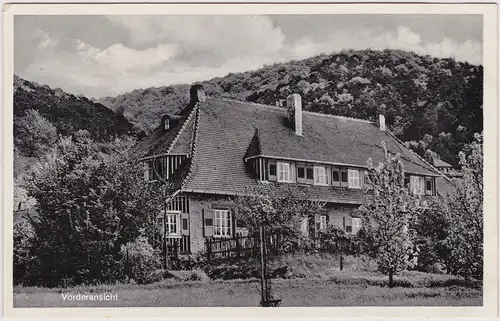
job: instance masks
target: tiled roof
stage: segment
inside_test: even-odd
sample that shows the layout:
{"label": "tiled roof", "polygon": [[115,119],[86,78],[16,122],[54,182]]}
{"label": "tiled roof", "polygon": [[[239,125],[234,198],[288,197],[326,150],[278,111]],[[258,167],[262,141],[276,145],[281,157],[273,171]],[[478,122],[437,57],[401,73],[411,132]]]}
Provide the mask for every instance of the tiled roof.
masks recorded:
{"label": "tiled roof", "polygon": [[[303,113],[303,136],[298,136],[287,126],[285,109],[264,105],[207,97],[205,102],[198,103],[197,107],[188,114],[189,118],[180,134],[180,129],[169,131],[176,139],[155,133],[146,142],[155,148],[148,150],[147,154],[151,155],[164,153],[170,149],[170,153],[192,153],[190,168],[182,185],[184,191],[226,194],[243,194],[247,187],[257,184],[255,177],[249,170],[245,163],[244,158],[261,155],[269,157],[351,165],[365,167],[367,160],[371,157],[374,163],[382,161],[384,157],[380,142],[384,141],[390,153],[401,153],[406,172],[426,175],[439,176],[435,169],[407,148],[389,132],[383,132],[372,122],[357,119],[306,112]],[[363,192],[329,187],[313,187],[312,192],[317,199],[357,204],[363,202]],[[138,147],[138,151],[148,148]]]}
{"label": "tiled roof", "polygon": [[437,158],[433,158],[432,161],[433,159],[433,166],[438,167],[443,167],[452,168],[453,166]]}
{"label": "tiled roof", "polygon": [[[201,191],[219,191],[229,193],[244,192],[245,187],[256,183],[255,179],[248,171],[243,159],[252,155],[261,155],[279,158],[302,159],[312,161],[366,166],[367,159],[371,157],[375,163],[383,160],[383,152],[381,148],[381,141],[385,142],[389,152],[401,153],[406,172],[438,176],[435,170],[403,145],[387,132],[382,132],[374,123],[361,120],[304,112],[303,119],[303,137],[295,135],[293,131],[285,125],[286,110],[279,108],[257,104],[209,98],[205,101],[199,105],[199,122],[197,129],[196,153],[193,162],[193,173],[189,181],[185,185],[183,189]],[[318,188],[318,193],[325,196],[342,198],[340,194],[346,191],[326,187],[327,193],[320,192],[321,188]],[[352,199],[352,195],[345,195],[345,199]]]}
{"label": "tiled roof", "polygon": [[[161,125],[156,128],[151,135],[145,138],[133,147],[130,153],[130,157],[133,159],[139,159],[152,156],[166,154],[174,141],[176,141],[184,126],[189,117],[192,113],[196,106],[195,104],[190,104],[176,114],[183,117],[176,121],[172,128],[166,131],[161,126]],[[180,147],[178,148],[182,149],[184,148]]]}

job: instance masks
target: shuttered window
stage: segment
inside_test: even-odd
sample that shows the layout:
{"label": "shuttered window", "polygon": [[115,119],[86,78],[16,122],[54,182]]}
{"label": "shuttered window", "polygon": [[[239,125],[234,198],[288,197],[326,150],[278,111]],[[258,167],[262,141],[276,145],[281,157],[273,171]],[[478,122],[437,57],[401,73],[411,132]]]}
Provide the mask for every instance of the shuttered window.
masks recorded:
{"label": "shuttered window", "polygon": [[411,192],[415,195],[423,195],[425,190],[424,181],[424,177],[418,176],[411,176],[410,179],[410,188]]}
{"label": "shuttered window", "polygon": [[227,210],[214,210],[214,231],[213,236],[218,237],[229,237],[231,236],[232,224],[230,214],[231,213]]}

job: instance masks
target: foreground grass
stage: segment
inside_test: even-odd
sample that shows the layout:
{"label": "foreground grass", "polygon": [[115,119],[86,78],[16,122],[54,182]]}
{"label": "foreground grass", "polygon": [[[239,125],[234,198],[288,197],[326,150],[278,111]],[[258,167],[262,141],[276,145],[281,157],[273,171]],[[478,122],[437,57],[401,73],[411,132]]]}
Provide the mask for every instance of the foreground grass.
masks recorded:
{"label": "foreground grass", "polygon": [[[403,276],[396,280],[400,286],[389,288],[385,287],[386,278],[379,275],[364,274],[356,273],[344,273],[326,278],[306,279],[273,279],[272,284],[275,297],[283,299],[281,306],[328,306],[332,307],[357,306],[482,306],[482,288],[466,286],[451,277],[446,276],[432,277],[427,274],[419,273]],[[119,285],[83,286],[64,289],[50,289],[31,287],[15,287],[14,292],[14,307],[191,307],[258,306],[260,299],[260,282],[256,279],[243,280],[194,282],[176,282],[168,280],[148,285],[123,284]],[[66,293],[109,293],[118,294],[118,301],[64,301],[61,296]],[[410,278],[415,281],[407,282]]]}

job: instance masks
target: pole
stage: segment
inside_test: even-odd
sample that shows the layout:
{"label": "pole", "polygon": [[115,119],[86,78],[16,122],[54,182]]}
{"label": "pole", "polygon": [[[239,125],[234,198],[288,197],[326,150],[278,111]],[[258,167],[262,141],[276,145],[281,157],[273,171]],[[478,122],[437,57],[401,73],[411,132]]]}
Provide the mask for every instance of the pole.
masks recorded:
{"label": "pole", "polygon": [[262,221],[259,228],[260,240],[260,250],[261,270],[261,306],[264,306],[266,301],[265,296],[265,276],[264,265],[265,267],[264,258],[264,243],[263,226]]}

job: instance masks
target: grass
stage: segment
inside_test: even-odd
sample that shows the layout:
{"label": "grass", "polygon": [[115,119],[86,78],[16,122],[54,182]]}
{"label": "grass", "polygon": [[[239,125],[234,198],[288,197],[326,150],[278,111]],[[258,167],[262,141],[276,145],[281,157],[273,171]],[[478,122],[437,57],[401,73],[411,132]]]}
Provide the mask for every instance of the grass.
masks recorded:
{"label": "grass", "polygon": [[[412,272],[398,277],[395,283],[400,285],[393,288],[386,287],[386,276],[359,272],[342,272],[335,275],[321,278],[272,279],[272,285],[274,296],[283,300],[281,306],[446,306],[482,306],[482,288],[466,286],[453,277]],[[233,280],[189,281],[180,282],[174,279],[167,279],[157,283],[146,285],[123,284],[94,286],[84,286],[62,289],[51,289],[32,287],[14,287],[14,307],[160,307],[231,306],[235,307],[258,306],[260,299],[260,284],[258,279]],[[118,301],[64,301],[61,296],[65,293],[118,293]]]}

